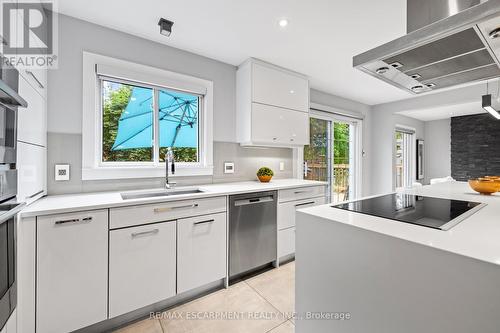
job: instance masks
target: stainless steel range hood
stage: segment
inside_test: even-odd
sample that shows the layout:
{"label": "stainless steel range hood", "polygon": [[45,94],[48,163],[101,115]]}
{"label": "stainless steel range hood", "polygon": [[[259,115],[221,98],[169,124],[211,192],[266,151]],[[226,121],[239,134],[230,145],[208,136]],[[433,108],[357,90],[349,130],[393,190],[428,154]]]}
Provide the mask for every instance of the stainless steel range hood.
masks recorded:
{"label": "stainless steel range hood", "polygon": [[353,57],[353,66],[371,75],[395,86],[416,94],[467,83],[500,77],[500,0],[407,0],[407,35]]}

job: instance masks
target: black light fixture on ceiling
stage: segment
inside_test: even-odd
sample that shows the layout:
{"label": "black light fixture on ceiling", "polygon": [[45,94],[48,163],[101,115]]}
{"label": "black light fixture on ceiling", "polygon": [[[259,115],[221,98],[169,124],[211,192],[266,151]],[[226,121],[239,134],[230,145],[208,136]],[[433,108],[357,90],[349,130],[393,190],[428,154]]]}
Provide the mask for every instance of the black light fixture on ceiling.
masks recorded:
{"label": "black light fixture on ceiling", "polygon": [[489,113],[495,118],[498,120],[500,120],[500,114],[492,105],[492,96],[488,92],[488,81],[486,86],[487,88],[487,89],[486,93],[488,94],[482,96],[482,108]]}
{"label": "black light fixture on ceiling", "polygon": [[164,35],[168,37],[171,35],[173,23],[175,22],[162,18],[161,17],[158,23],[158,24],[160,27],[160,34]]}

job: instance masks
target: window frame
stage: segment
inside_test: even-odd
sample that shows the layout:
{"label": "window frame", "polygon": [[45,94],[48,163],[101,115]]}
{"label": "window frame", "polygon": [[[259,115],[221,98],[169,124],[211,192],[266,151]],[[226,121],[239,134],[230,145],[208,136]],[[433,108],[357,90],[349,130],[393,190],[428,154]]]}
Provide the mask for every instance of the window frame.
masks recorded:
{"label": "window frame", "polygon": [[[398,191],[407,188],[411,188],[416,180],[416,176],[414,170],[416,159],[415,139],[416,135],[416,129],[405,125],[396,124],[393,130],[393,146],[392,150],[393,152],[392,157],[393,163],[393,185],[392,187],[394,191]],[[399,132],[409,135],[408,142],[407,150],[403,159],[408,162],[407,169],[403,178],[403,183],[407,182],[406,187],[404,183],[402,187],[397,187],[396,145],[396,133]]]}
{"label": "window frame", "polygon": [[[98,164],[99,167],[115,167],[142,166],[157,167],[165,164],[159,160],[161,148],[159,144],[160,140],[159,125],[159,94],[161,90],[168,90],[190,94],[198,97],[198,107],[197,162],[176,162],[176,166],[193,167],[200,167],[202,158],[201,143],[201,137],[203,118],[203,113],[204,95],[199,94],[163,86],[152,85],[129,80],[97,74],[98,84],[98,88],[100,92],[99,97],[99,137],[100,143],[98,153],[100,157]],[[153,94],[153,118],[152,157],[152,161],[103,161],[103,115],[103,103],[104,103],[102,91],[103,87],[103,81],[118,83],[141,88],[151,89]]]}
{"label": "window frame", "polygon": [[[165,162],[159,162],[159,150],[153,149],[153,162],[130,162],[120,161],[106,162],[102,161],[102,81],[99,77],[105,77],[114,82],[121,81],[126,84],[131,84],[153,89],[156,104],[158,96],[155,89],[166,89],[180,91],[200,96],[198,122],[198,162],[182,162],[176,163],[176,176],[200,176],[213,175],[213,82],[195,77],[169,71],[83,51],[83,107],[82,130],[82,180],[95,180],[137,178],[150,178],[165,177]],[[156,132],[153,139],[157,146],[160,140]],[[157,117],[156,112],[153,112],[153,117]]]}
{"label": "window frame", "polygon": [[[352,188],[350,188],[351,193],[350,194],[351,200],[358,198],[362,195],[363,185],[363,139],[364,115],[357,112],[340,109],[317,103],[310,103],[310,108],[309,117],[320,119],[332,122],[332,128],[335,121],[340,122],[347,123],[353,126],[354,130],[352,144],[350,148],[353,153],[350,157],[354,159],[352,163],[354,170],[350,175],[351,179]],[[294,176],[300,179],[304,179],[304,147],[294,148],[294,158],[297,162],[294,168]],[[332,158],[332,171],[333,173],[333,156]],[[333,130],[331,135],[334,135]],[[334,144],[332,140],[332,145]]]}

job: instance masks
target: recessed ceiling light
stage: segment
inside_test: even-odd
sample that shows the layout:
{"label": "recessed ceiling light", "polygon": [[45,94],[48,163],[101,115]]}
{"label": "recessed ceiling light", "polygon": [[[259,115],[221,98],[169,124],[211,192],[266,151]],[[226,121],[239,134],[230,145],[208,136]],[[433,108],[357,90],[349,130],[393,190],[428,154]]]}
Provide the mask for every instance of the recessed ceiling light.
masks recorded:
{"label": "recessed ceiling light", "polygon": [[160,27],[160,34],[164,35],[168,37],[169,37],[172,31],[172,27],[174,23],[175,22],[162,18],[161,17],[158,23],[158,24]]}
{"label": "recessed ceiling light", "polygon": [[289,22],[288,21],[287,19],[283,18],[284,19],[280,19],[278,22],[279,26],[283,28],[287,26]]}

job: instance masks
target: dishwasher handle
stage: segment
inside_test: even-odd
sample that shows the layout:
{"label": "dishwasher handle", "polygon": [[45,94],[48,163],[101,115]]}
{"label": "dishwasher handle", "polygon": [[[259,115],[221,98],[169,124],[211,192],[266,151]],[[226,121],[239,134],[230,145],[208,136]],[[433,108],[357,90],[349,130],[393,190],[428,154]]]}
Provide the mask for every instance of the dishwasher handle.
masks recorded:
{"label": "dishwasher handle", "polygon": [[262,196],[264,197],[260,197],[245,199],[236,200],[234,203],[234,206],[241,206],[257,204],[275,201],[273,196]]}

